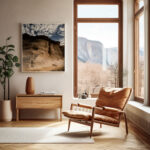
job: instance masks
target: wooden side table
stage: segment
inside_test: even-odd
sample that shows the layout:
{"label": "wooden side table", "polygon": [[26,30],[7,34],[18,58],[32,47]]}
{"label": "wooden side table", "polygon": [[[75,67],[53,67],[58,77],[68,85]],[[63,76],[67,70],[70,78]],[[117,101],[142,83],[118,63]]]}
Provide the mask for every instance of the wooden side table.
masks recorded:
{"label": "wooden side table", "polygon": [[60,122],[62,119],[62,95],[53,95],[39,94],[29,95],[23,94],[20,94],[16,95],[16,121],[19,121],[19,110],[22,109],[55,109],[59,108],[60,110]]}

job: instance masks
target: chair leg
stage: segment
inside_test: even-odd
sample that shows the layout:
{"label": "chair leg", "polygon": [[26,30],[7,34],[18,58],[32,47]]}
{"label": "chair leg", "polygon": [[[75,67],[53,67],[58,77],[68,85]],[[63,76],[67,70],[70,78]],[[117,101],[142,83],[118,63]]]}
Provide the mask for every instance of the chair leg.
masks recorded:
{"label": "chair leg", "polygon": [[71,121],[69,118],[68,125],[68,132],[69,132]]}
{"label": "chair leg", "polygon": [[90,139],[92,137],[93,127],[94,122],[92,120],[91,124],[90,128],[91,126],[90,131]]}
{"label": "chair leg", "polygon": [[100,124],[100,128],[102,128],[102,124]]}
{"label": "chair leg", "polygon": [[126,130],[126,134],[128,134],[128,127],[126,115],[124,112],[124,117]]}

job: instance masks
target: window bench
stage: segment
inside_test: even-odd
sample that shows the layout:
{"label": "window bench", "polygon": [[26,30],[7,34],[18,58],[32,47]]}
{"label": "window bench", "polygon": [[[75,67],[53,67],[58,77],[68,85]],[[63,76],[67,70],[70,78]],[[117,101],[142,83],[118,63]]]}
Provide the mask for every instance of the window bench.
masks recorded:
{"label": "window bench", "polygon": [[149,106],[145,106],[141,103],[134,101],[129,101],[126,108],[127,118],[139,128],[146,132],[146,133],[150,135],[150,108]]}

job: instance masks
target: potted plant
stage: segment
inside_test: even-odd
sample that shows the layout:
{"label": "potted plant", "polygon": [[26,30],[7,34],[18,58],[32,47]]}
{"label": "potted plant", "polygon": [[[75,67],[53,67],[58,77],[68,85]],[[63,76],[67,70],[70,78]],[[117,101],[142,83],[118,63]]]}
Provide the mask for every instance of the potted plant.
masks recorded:
{"label": "potted plant", "polygon": [[11,121],[12,119],[11,101],[10,100],[10,79],[14,73],[13,67],[20,67],[20,63],[18,63],[18,57],[12,53],[15,51],[15,46],[13,44],[9,44],[9,39],[10,41],[11,37],[8,37],[6,40],[6,41],[5,45],[1,46],[0,47],[0,82],[3,88],[3,100],[0,101],[0,116],[2,121]]}

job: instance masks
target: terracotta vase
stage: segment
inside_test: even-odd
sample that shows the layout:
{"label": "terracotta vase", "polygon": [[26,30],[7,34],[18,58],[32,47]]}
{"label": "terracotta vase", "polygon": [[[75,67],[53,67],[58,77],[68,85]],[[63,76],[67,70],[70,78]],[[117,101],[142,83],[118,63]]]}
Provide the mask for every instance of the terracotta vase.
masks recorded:
{"label": "terracotta vase", "polygon": [[35,91],[34,86],[34,81],[32,77],[28,77],[26,81],[26,94],[34,94]]}
{"label": "terracotta vase", "polygon": [[11,100],[1,100],[0,103],[0,120],[5,122],[10,121],[12,121],[12,111],[11,104]]}

